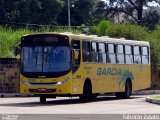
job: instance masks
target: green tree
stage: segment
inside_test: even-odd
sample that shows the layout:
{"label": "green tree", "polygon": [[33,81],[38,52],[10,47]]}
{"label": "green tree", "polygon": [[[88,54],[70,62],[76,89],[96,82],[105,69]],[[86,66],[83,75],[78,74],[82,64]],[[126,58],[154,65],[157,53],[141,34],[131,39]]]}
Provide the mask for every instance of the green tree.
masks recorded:
{"label": "green tree", "polygon": [[19,5],[18,8],[20,9],[21,17],[22,19],[19,21],[24,21],[25,23],[48,24],[55,24],[57,23],[57,19],[58,15],[61,10],[62,6],[62,2],[59,0],[21,0]]}
{"label": "green tree", "polygon": [[144,9],[143,11],[144,6],[145,7],[149,8],[150,7],[148,3],[150,2],[154,2],[153,1],[160,5],[160,1],[158,0],[108,0],[109,4],[105,9],[107,9],[106,15],[114,16],[118,14],[119,13],[123,13],[127,16],[126,17],[128,20],[131,19],[135,22],[139,24],[143,23],[142,22]]}
{"label": "green tree", "polygon": [[105,20],[101,21],[98,25],[94,25],[91,29],[90,32],[93,34],[95,34],[99,36],[103,36],[107,35],[107,31],[110,26],[110,22]]}
{"label": "green tree", "polygon": [[17,4],[18,0],[1,0],[0,3],[0,21],[13,21],[19,16],[19,12],[16,7],[16,2]]}
{"label": "green tree", "polygon": [[101,1],[97,3],[95,9],[95,10],[93,14],[94,18],[93,19],[94,24],[98,24],[98,23],[106,18],[106,14],[107,10],[106,7],[107,9],[107,4],[103,1]]}
{"label": "green tree", "polygon": [[145,14],[141,24],[144,26],[148,27],[150,31],[151,30],[154,30],[156,28],[160,21],[160,14],[155,10],[151,10]]}
{"label": "green tree", "polygon": [[57,24],[57,18],[62,8],[63,2],[60,0],[1,0],[0,3],[0,19],[1,21],[12,22],[26,23],[39,24]]}

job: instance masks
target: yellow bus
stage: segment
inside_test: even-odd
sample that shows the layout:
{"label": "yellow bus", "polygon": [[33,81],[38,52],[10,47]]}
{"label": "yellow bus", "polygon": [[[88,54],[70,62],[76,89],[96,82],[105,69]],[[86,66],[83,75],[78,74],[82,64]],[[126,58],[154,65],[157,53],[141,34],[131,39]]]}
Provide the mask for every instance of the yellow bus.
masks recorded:
{"label": "yellow bus", "polygon": [[22,37],[20,46],[21,48],[20,57],[21,65],[20,72],[21,70],[20,79],[20,94],[32,94],[40,96],[40,102],[46,102],[46,98],[54,98],[57,96],[79,96],[82,101],[88,101],[97,97],[98,95],[108,93],[115,93],[116,98],[130,98],[131,92],[134,91],[149,88],[151,83],[150,66],[150,46],[148,42],[121,39],[114,38],[110,38],[106,36],[102,37],[98,37],[94,35],[78,35],[70,33],[41,33],[37,34],[32,34],[26,35]]}

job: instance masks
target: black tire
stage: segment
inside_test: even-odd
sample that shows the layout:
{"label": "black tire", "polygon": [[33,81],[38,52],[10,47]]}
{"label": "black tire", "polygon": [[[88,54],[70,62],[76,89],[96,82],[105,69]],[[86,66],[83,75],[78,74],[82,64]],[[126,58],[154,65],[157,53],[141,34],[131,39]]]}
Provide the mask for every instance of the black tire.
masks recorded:
{"label": "black tire", "polygon": [[44,96],[40,96],[40,102],[42,103],[46,103],[46,97]]}
{"label": "black tire", "polygon": [[115,93],[116,97],[116,98],[121,99],[129,99],[131,94],[132,88],[131,82],[128,80],[127,79],[125,86],[125,92],[121,92]]}
{"label": "black tire", "polygon": [[90,84],[87,82],[85,82],[83,90],[83,94],[81,96],[80,94],[80,99],[82,102],[86,102],[91,100],[92,98],[92,92]]}
{"label": "black tire", "polygon": [[127,80],[125,86],[125,90],[124,97],[125,99],[129,99],[131,95],[132,88],[131,83],[129,80]]}
{"label": "black tire", "polygon": [[118,92],[116,93],[115,94],[116,98],[118,99],[122,99],[123,97],[123,92]]}
{"label": "black tire", "polygon": [[92,94],[91,99],[92,100],[96,100],[98,95],[96,94]]}

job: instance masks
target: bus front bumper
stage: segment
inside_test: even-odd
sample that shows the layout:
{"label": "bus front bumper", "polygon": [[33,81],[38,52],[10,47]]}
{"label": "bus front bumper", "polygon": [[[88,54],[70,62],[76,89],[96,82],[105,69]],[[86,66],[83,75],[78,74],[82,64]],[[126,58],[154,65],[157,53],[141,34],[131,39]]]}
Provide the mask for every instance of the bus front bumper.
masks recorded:
{"label": "bus front bumper", "polygon": [[54,84],[42,84],[44,83],[40,84],[41,83],[37,84],[32,84],[25,82],[25,80],[20,79],[20,93],[23,94],[52,94],[59,95],[68,94],[72,94],[72,90],[71,85],[72,87],[72,82],[70,78],[67,78],[59,82],[57,82]]}

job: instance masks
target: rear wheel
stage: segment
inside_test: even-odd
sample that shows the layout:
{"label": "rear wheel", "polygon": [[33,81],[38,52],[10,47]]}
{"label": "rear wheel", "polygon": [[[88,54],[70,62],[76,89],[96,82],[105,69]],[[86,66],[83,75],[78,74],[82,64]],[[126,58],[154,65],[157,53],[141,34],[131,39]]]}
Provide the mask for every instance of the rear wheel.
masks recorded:
{"label": "rear wheel", "polygon": [[127,79],[125,86],[125,92],[121,92],[115,93],[117,99],[118,98],[126,99],[130,98],[131,93],[132,89],[131,82],[128,80]]}
{"label": "rear wheel", "polygon": [[42,103],[46,103],[46,97],[44,96],[40,96],[40,102]]}
{"label": "rear wheel", "polygon": [[126,81],[125,92],[125,96],[123,96],[127,99],[130,98],[132,89],[131,82],[130,81]]}
{"label": "rear wheel", "polygon": [[115,94],[116,98],[118,99],[122,99],[123,97],[123,92],[118,92],[116,93]]}
{"label": "rear wheel", "polygon": [[83,94],[80,96],[80,100],[83,102],[87,102],[87,101],[91,100],[92,96],[92,94],[91,85],[87,82],[85,82],[83,90]]}

